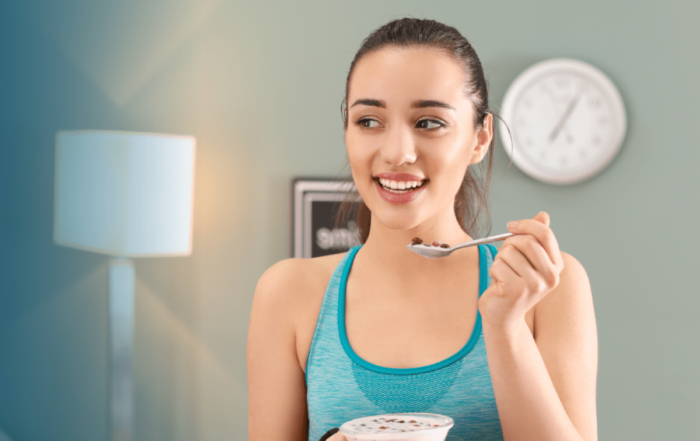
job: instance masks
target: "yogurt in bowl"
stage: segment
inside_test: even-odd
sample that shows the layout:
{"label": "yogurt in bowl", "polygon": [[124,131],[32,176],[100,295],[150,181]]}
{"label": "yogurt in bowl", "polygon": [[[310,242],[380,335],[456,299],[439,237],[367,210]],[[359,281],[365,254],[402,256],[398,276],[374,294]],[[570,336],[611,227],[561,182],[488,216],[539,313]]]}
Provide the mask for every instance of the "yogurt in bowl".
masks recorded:
{"label": "yogurt in bowl", "polygon": [[454,425],[454,421],[449,417],[442,415],[426,413],[402,413],[398,414],[387,414],[360,418],[346,422],[340,428],[340,432],[350,441],[444,441],[450,428]]}

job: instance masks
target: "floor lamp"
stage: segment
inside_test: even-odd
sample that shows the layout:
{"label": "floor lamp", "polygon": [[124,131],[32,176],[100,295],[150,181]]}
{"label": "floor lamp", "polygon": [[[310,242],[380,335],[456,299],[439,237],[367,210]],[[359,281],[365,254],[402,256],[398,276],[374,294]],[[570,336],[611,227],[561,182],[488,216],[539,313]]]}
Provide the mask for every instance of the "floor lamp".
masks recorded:
{"label": "floor lamp", "polygon": [[129,441],[133,440],[134,412],[134,267],[131,258],[144,257],[183,256],[191,254],[196,140],[192,137],[157,134],[109,131],[65,131],[57,134],[56,145],[54,240],[59,245],[110,255],[108,275],[109,317],[111,439],[115,441]]}

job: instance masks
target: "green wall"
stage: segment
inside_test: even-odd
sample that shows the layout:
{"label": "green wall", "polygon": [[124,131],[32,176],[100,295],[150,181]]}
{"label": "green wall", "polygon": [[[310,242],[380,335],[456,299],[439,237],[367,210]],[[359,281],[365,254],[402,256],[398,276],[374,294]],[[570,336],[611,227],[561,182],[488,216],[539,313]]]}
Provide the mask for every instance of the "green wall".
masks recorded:
{"label": "green wall", "polygon": [[[289,255],[289,180],[295,176],[334,176],[341,171],[345,158],[339,107],[349,64],[362,39],[373,29],[394,18],[409,16],[436,19],[458,27],[472,42],[484,63],[496,110],[510,82],[528,65],[554,57],[572,57],[591,63],[610,75],[624,97],[630,122],[622,152],[602,174],[578,186],[556,187],[533,181],[511,166],[498,145],[492,200],[494,233],[505,231],[506,221],[549,211],[562,248],[577,257],[587,269],[592,284],[599,329],[600,349],[598,411],[600,440],[699,439],[697,412],[700,408],[699,295],[695,268],[700,242],[693,228],[700,221],[697,123],[700,88],[697,81],[700,4],[688,1],[460,1],[248,2],[223,0],[79,1],[3,0],[0,4],[0,408],[0,426],[17,441],[108,440],[106,257],[56,246],[52,243],[54,132],[67,129],[108,129],[190,134],[198,139],[193,256],[137,260],[137,441],[247,439],[245,348],[249,311],[256,280],[268,266]],[[253,245],[261,251],[247,255]]]}

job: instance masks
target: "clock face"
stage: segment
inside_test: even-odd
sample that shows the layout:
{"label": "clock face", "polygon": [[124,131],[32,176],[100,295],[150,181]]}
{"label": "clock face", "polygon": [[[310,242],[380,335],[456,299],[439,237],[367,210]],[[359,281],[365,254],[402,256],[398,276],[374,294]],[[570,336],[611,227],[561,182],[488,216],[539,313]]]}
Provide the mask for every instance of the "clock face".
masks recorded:
{"label": "clock face", "polygon": [[503,117],[510,129],[510,136],[506,127],[501,122],[501,135],[505,149],[519,168],[532,177],[546,182],[558,184],[569,184],[582,181],[598,173],[608,165],[618,151],[624,136],[626,121],[623,102],[613,83],[602,72],[587,64],[576,60],[558,59],[537,64],[523,72],[509,88],[503,103]]}

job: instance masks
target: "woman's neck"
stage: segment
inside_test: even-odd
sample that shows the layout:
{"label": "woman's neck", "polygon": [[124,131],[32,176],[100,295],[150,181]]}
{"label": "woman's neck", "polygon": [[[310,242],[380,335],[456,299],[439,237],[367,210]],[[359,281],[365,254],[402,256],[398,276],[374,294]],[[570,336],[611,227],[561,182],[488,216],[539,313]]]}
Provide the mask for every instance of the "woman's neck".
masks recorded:
{"label": "woman's neck", "polygon": [[471,240],[470,236],[462,229],[453,211],[432,218],[411,229],[399,230],[388,228],[372,216],[370,233],[362,251],[367,259],[389,271],[393,269],[404,274],[413,269],[419,269],[426,270],[432,267],[441,268],[455,260],[459,259],[458,253],[439,259],[427,259],[410,251],[406,247],[414,237],[418,237],[428,244],[437,241],[453,245]]}

